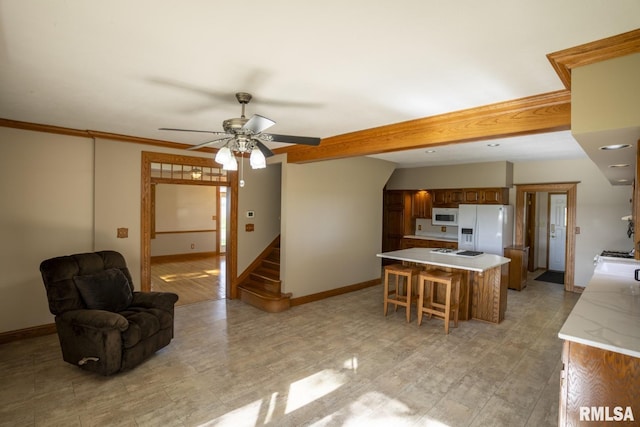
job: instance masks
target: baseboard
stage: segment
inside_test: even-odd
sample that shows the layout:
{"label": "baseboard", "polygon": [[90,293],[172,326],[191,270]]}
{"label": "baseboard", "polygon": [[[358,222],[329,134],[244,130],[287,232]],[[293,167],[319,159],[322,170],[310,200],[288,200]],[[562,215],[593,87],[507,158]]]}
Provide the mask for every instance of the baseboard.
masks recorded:
{"label": "baseboard", "polygon": [[37,337],[46,335],[55,334],[57,331],[55,323],[43,325],[17,330],[0,333],[0,344],[4,344],[10,342],[25,339]]}
{"label": "baseboard", "polygon": [[151,263],[155,263],[176,262],[192,260],[206,258],[221,255],[217,252],[198,252],[196,253],[191,253],[168,255],[156,256],[152,256],[150,259]]}
{"label": "baseboard", "polygon": [[290,304],[291,306],[295,306],[304,304],[348,293],[381,284],[380,278],[375,279],[355,284],[318,293],[291,299]]}

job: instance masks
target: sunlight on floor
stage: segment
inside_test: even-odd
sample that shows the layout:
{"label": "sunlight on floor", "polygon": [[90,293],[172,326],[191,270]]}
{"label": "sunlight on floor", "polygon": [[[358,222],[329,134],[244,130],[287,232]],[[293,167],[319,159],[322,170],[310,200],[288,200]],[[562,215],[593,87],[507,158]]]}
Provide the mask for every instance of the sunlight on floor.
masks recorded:
{"label": "sunlight on floor", "polygon": [[194,272],[179,274],[175,274],[161,275],[160,279],[168,283],[180,280],[189,279],[198,279],[205,278],[213,276],[218,276],[220,273],[220,271],[216,269],[217,270],[206,270],[202,272]]}
{"label": "sunlight on floor", "polygon": [[[284,413],[278,413],[278,392],[274,392],[262,399],[257,400],[229,412],[222,416],[200,425],[199,427],[211,426],[222,427],[254,426],[272,424],[277,425],[287,420],[286,415],[294,412],[315,401],[326,397],[349,382],[349,373],[330,369],[326,369],[290,384]],[[412,426],[418,424],[429,427],[449,427],[448,425],[428,417],[419,417],[414,414],[412,409],[403,402],[376,391],[370,391],[345,401],[335,411],[310,425],[321,427],[331,425],[350,426]],[[345,369],[356,372],[358,365],[358,358],[354,356],[343,363]]]}
{"label": "sunlight on floor", "polygon": [[326,369],[317,373],[291,384],[289,390],[285,414],[290,413],[328,394],[342,386],[347,380],[346,375],[330,369]]}

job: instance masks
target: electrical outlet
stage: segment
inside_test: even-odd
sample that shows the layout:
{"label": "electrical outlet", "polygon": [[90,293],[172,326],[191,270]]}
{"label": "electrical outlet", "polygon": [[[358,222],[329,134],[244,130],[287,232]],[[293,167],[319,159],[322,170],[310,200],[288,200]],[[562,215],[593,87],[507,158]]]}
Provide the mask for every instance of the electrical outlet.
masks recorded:
{"label": "electrical outlet", "polygon": [[117,231],[117,238],[128,238],[128,228],[118,228]]}
{"label": "electrical outlet", "polygon": [[190,245],[191,249],[195,249],[195,244],[193,243]]}
{"label": "electrical outlet", "polygon": [[252,223],[250,223],[245,225],[245,231],[248,232],[253,232],[254,230],[254,224]]}
{"label": "electrical outlet", "polygon": [[442,233],[446,232],[447,229],[446,226],[441,226],[441,232],[444,232]]}

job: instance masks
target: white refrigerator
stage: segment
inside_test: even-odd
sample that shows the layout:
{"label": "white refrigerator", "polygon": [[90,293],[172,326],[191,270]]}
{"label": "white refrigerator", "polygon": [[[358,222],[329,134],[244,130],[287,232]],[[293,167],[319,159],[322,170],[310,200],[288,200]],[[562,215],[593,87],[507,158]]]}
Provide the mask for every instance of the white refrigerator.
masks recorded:
{"label": "white refrigerator", "polygon": [[458,249],[476,251],[503,256],[505,247],[511,246],[513,242],[513,208],[509,205],[474,205],[460,204],[458,214]]}

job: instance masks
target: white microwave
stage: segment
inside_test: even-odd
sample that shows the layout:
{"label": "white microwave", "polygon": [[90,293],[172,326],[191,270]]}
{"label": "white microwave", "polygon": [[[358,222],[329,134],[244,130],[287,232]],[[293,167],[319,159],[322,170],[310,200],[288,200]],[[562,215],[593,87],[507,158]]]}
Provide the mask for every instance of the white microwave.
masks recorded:
{"label": "white microwave", "polygon": [[449,226],[458,226],[458,208],[432,208],[432,225]]}

